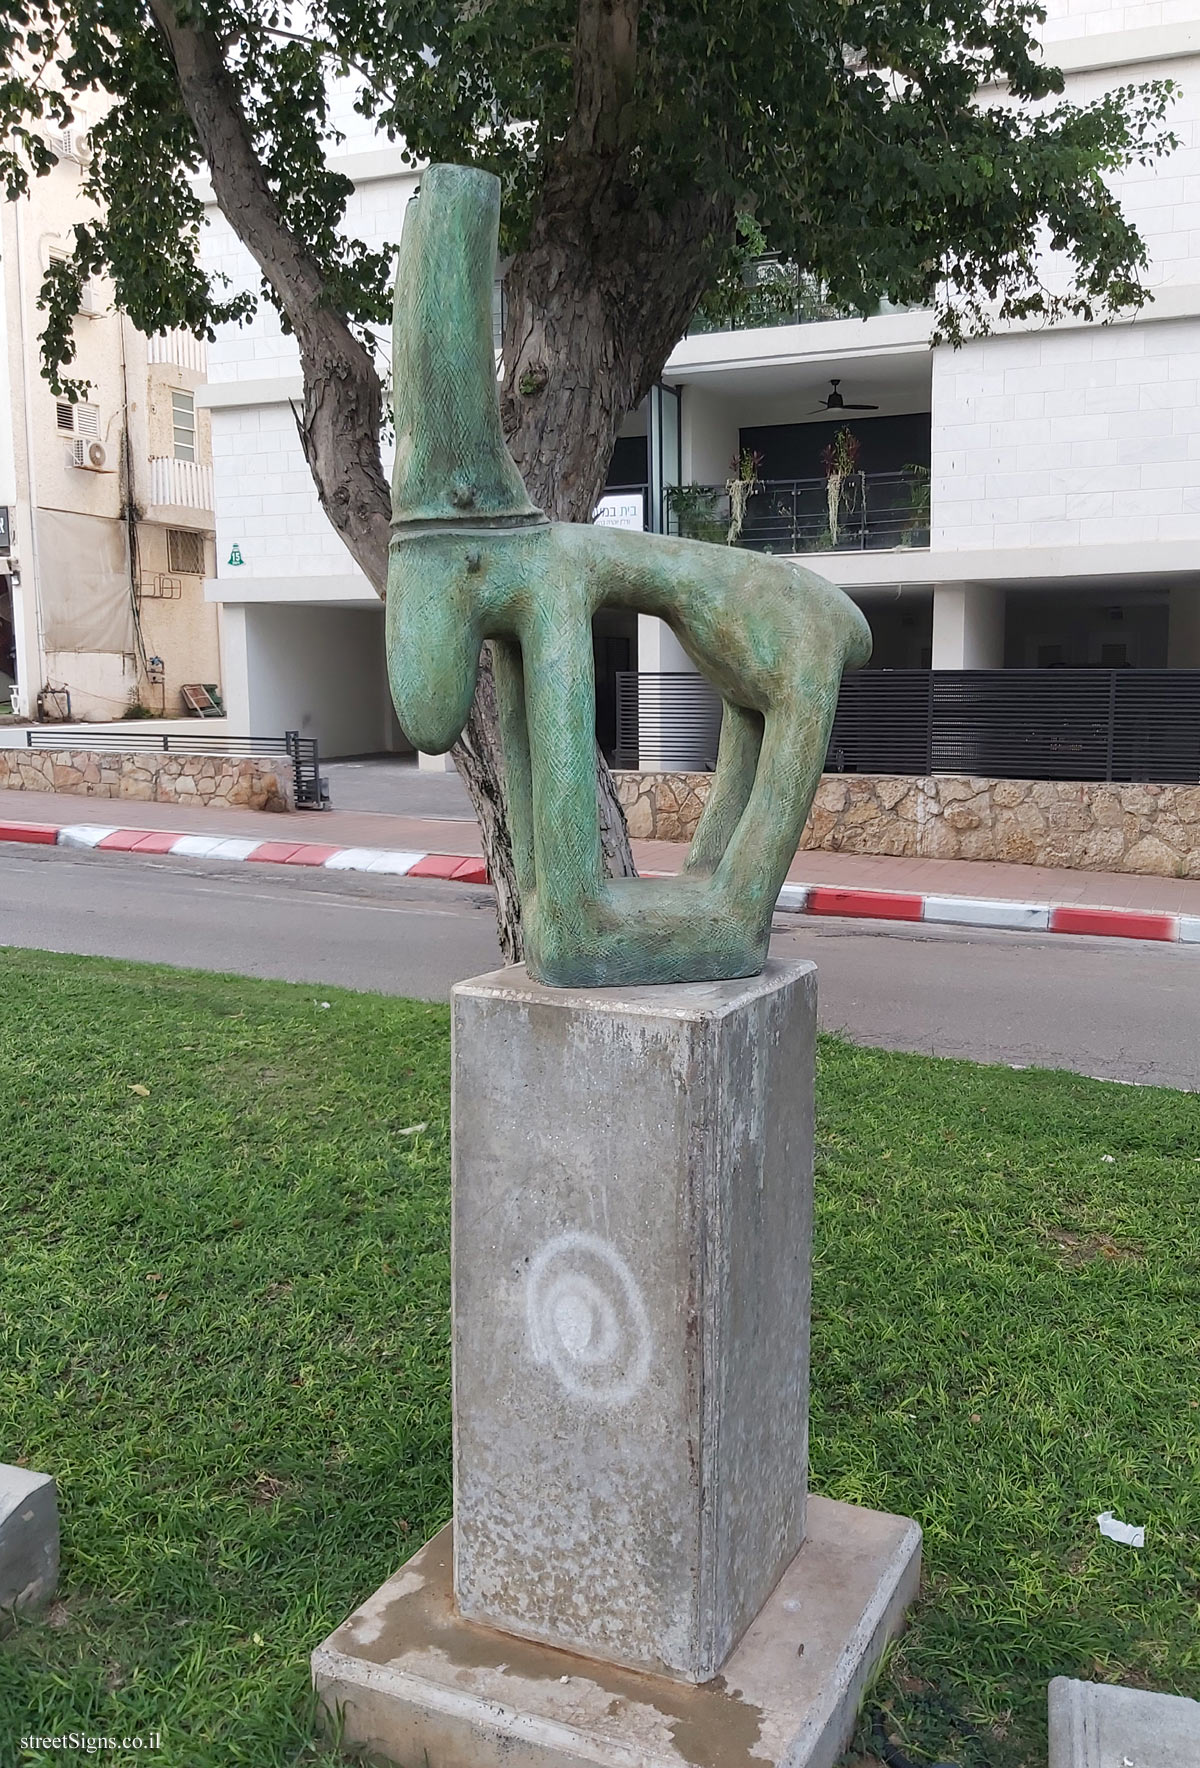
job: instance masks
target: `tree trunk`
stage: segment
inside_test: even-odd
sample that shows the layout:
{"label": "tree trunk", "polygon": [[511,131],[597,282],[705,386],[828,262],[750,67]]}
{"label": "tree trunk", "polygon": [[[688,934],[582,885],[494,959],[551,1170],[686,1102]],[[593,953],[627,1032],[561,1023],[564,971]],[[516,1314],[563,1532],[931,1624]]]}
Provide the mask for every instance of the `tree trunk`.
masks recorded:
{"label": "tree trunk", "polygon": [[[533,500],[555,520],[587,522],[600,497],[619,426],[649,393],[711,279],[715,263],[710,240],[719,218],[706,198],[681,203],[670,217],[630,213],[619,176],[597,178],[594,163],[564,168],[547,183],[529,246],[512,260],[505,281],[504,377],[501,402],[506,438]],[[597,795],[603,856],[609,876],[635,875],[626,821],[609,768],[597,747]]]}
{"label": "tree trunk", "polygon": [[[732,205],[694,193],[683,193],[667,216],[639,210],[621,173],[627,148],[622,138],[636,61],[638,0],[579,0],[575,44],[576,103],[571,125],[547,172],[529,244],[514,259],[507,279],[502,412],[506,437],[533,499],[554,520],[587,521],[598,499],[619,426],[647,395],[706,288],[733,222]],[[326,304],[321,270],[287,227],[270,187],[217,38],[178,0],[148,0],[177,72],[180,94],[208,164],[220,210],[271,286],[297,337],[304,380],[304,406],[297,426],[322,507],[373,587],[385,594],[391,502],[380,462],[381,388],[373,360],[345,320]],[[471,716],[453,755],[475,808],[496,893],[499,938],[508,962],[522,956],[520,897],[513,868],[490,656],[485,652]],[[608,767],[597,749],[597,794],[604,859],[610,876],[634,873],[625,820]]]}

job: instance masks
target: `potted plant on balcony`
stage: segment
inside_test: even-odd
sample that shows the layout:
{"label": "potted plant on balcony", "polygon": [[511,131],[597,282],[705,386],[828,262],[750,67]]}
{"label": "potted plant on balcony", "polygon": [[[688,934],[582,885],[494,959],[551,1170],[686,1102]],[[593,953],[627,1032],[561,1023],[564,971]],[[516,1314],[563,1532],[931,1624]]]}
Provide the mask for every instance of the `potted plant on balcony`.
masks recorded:
{"label": "potted plant on balcony", "polygon": [[726,539],[727,525],[720,515],[717,507],[721,492],[721,487],[695,483],[666,487],[666,499],[669,513],[674,525],[674,531],[681,537],[702,540],[719,545]]}
{"label": "potted plant on balcony", "polygon": [[908,463],[903,470],[908,475],[909,517],[900,535],[900,545],[905,546],[915,546],[928,545],[931,514],[931,476],[929,467],[918,463]]}
{"label": "potted plant on balcony", "polygon": [[729,498],[730,516],[725,544],[736,545],[741,533],[749,499],[761,486],[759,473],[764,456],[758,451],[743,448],[730,462],[731,474],[725,488]]}
{"label": "potted plant on balcony", "polygon": [[858,439],[846,425],[838,429],[829,445],[822,451],[822,463],[825,469],[829,527],[832,547],[837,545],[842,510],[851,508],[848,482],[857,474],[860,445]]}

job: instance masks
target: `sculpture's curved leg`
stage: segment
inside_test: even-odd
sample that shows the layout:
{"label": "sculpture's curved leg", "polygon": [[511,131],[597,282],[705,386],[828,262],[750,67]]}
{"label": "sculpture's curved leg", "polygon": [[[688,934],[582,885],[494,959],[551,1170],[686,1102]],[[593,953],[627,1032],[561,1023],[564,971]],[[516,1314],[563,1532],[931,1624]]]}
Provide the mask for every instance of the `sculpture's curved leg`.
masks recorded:
{"label": "sculpture's curved leg", "polygon": [[724,704],[716,768],[706,804],[688,852],[684,869],[689,874],[707,875],[713,872],[724,854],[750,799],[759,758],[764,728],[762,715],[725,700]]}
{"label": "sculpture's curved leg", "polygon": [[594,669],[590,621],[566,610],[548,609],[522,633],[524,698],[531,766],[535,885],[531,912],[526,914],[527,954],[532,973],[551,979],[559,954],[573,952],[594,937],[603,868],[597,803],[591,784],[594,774],[594,729],[591,719],[578,717],[578,708],[594,706]]}
{"label": "sculpture's curved leg", "polygon": [[492,662],[504,762],[505,794],[508,809],[514,871],[523,900],[533,893],[536,883],[532,782],[523,662],[519,646],[510,639],[492,640]]}
{"label": "sculpture's curved leg", "polygon": [[744,903],[753,919],[769,932],[770,916],[807,821],[808,810],[820,779],[837,700],[824,682],[800,682],[786,704],[768,711],[756,777],[744,815],[734,832],[713,879],[735,904]]}

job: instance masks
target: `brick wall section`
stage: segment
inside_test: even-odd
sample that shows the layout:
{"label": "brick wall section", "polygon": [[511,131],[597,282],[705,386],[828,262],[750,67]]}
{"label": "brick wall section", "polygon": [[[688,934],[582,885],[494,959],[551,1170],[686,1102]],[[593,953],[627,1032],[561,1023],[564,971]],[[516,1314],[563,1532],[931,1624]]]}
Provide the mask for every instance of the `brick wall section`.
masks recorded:
{"label": "brick wall section", "polygon": [[294,810],[294,776],[290,763],[280,758],[243,758],[79,749],[70,751],[0,750],[0,789],[37,791],[122,800],[283,811]]}
{"label": "brick wall section", "polygon": [[[996,780],[962,776],[911,777],[903,776],[825,775],[819,788],[800,848],[907,857],[994,861],[1183,878],[1200,878],[1200,786]],[[683,841],[691,838],[707,797],[712,775],[622,772],[615,776],[633,837]]]}

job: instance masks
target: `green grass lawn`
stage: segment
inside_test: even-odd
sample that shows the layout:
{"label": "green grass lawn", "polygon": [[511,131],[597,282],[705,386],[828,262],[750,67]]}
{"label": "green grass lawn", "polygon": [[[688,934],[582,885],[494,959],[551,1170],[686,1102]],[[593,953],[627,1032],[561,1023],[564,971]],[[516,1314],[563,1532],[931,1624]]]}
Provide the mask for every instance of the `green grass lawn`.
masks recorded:
{"label": "green grass lawn", "polygon": [[[0,1766],[57,1768],[71,1756],[18,1752],[21,1732],[164,1733],[157,1761],[167,1768],[274,1768],[332,1760],[312,1745],[308,1650],[449,1514],[447,1010],[398,1000],[52,955],[0,951],[0,1456],[58,1474],[64,1525],[62,1592],[46,1623],[20,1625],[0,1646]],[[924,1600],[876,1695],[913,1759],[943,1754],[970,1768],[1045,1763],[1045,1682],[1058,1672],[1200,1693],[1200,1098],[877,1052],[826,1039],[822,1049],[812,1438],[814,1487],[833,1496],[915,1515],[926,1531]],[[1102,1509],[1147,1527],[1142,1552],[1104,1541],[1094,1519]]]}

